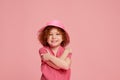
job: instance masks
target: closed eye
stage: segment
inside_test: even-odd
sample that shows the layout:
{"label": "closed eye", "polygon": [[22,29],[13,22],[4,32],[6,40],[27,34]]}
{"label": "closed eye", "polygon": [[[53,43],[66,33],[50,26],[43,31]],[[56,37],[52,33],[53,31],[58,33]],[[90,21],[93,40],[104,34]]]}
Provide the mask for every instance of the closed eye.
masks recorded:
{"label": "closed eye", "polygon": [[48,35],[52,35],[54,34],[50,34]]}
{"label": "closed eye", "polygon": [[58,35],[62,35],[59,33],[55,34]]}

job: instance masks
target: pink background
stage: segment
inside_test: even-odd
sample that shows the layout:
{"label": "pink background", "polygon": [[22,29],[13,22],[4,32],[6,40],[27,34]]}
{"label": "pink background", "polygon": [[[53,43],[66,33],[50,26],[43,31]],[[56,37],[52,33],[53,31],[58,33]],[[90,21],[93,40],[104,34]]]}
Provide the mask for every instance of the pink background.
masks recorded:
{"label": "pink background", "polygon": [[71,38],[71,42],[70,47],[71,47],[73,51],[72,62],[72,71],[71,80],[120,80],[120,1],[118,0],[98,0],[100,1],[94,0],[0,0],[0,80],[39,80],[41,74],[40,69],[40,58],[38,52],[38,50],[41,46],[38,41],[37,38],[37,31],[48,21],[55,19],[62,21],[69,33]]}

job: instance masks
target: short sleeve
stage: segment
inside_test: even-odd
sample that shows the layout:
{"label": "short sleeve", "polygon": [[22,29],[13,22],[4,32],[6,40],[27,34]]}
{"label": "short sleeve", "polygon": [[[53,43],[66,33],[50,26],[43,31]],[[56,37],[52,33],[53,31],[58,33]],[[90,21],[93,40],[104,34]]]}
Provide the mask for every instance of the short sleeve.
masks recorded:
{"label": "short sleeve", "polygon": [[42,47],[44,48],[40,48],[39,51],[40,56],[46,53],[47,53],[47,52],[46,48]]}
{"label": "short sleeve", "polygon": [[72,53],[69,53],[67,57],[70,58],[72,57]]}

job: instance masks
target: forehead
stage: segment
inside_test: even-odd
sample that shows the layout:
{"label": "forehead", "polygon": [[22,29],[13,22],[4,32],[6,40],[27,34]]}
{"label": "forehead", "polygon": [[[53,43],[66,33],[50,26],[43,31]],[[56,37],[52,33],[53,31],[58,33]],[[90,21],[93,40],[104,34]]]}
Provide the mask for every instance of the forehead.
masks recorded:
{"label": "forehead", "polygon": [[53,28],[49,31],[51,32],[49,33],[54,32],[60,33],[61,31],[60,30],[56,28]]}

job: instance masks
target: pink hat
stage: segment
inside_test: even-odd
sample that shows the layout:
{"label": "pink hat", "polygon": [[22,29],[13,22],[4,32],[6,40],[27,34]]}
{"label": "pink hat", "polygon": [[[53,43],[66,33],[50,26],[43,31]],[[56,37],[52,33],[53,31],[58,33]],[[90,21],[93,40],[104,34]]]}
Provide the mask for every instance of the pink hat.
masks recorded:
{"label": "pink hat", "polygon": [[68,35],[67,31],[66,31],[64,26],[61,22],[57,20],[52,20],[54,21],[47,22],[45,26],[41,28],[38,32],[42,32],[46,27],[51,25],[52,26],[58,27],[64,30],[67,34]]}
{"label": "pink hat", "polygon": [[63,24],[59,21],[58,20],[54,20],[49,22],[45,25],[48,26],[50,25],[55,26],[61,28],[64,30],[65,29]]}
{"label": "pink hat", "polygon": [[52,20],[54,21],[47,22],[46,25],[39,30],[38,33],[40,33],[48,26],[53,26],[63,29],[65,31],[67,40],[68,40],[68,44],[70,40],[69,37],[69,36],[66,30],[65,29],[64,25],[59,21],[57,20]]}

